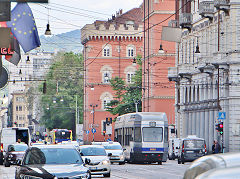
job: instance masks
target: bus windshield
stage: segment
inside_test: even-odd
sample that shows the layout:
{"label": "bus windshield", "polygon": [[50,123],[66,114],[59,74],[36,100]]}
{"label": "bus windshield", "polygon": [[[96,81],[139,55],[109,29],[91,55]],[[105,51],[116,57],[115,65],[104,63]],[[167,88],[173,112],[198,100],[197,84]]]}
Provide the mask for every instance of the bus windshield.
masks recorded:
{"label": "bus windshield", "polygon": [[162,127],[144,127],[142,131],[143,131],[143,141],[146,142],[162,142],[163,138],[163,131]]}

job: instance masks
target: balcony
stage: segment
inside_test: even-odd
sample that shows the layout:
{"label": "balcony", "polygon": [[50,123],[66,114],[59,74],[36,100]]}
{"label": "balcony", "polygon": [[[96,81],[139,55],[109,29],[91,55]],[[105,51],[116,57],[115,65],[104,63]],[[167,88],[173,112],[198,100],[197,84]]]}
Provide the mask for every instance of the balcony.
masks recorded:
{"label": "balcony", "polygon": [[192,76],[191,70],[192,72],[193,70],[193,65],[191,64],[183,64],[179,66],[179,75],[181,78],[185,78],[189,80],[191,80]]}
{"label": "balcony", "polygon": [[178,74],[177,71],[177,67],[169,67],[168,70],[168,77],[169,81],[173,81],[178,82],[179,80]]}
{"label": "balcony", "polygon": [[170,20],[168,24],[169,27],[174,27],[175,28],[179,27],[179,25],[178,20]]}
{"label": "balcony", "polygon": [[218,9],[216,10],[220,10],[227,11],[228,12],[230,8],[230,0],[214,0],[214,6]]}
{"label": "balcony", "polygon": [[213,19],[214,13],[214,3],[211,1],[202,1],[204,2],[200,2],[199,7],[199,15],[201,15],[203,17],[209,18],[211,20]]}
{"label": "balcony", "polygon": [[184,13],[180,14],[179,20],[179,24],[182,28],[186,28],[190,31],[192,27],[192,14],[190,13]]}

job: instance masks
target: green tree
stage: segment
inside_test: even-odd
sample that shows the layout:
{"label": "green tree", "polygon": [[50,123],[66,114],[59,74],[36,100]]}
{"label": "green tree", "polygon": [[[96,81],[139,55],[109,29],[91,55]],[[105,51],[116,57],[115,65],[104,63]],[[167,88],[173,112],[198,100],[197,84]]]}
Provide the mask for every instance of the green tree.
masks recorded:
{"label": "green tree", "polygon": [[[76,111],[80,112],[79,113],[80,123],[84,122],[83,121],[83,56],[80,54],[75,54],[71,52],[69,53],[60,53],[55,57],[54,62],[50,68],[49,72],[46,76],[46,94],[43,94],[41,100],[41,105],[43,110],[43,114],[41,118],[41,123],[45,125],[45,127],[49,129],[58,128],[66,128],[75,131],[75,119]],[[77,109],[76,106],[76,100],[77,102]]]}
{"label": "green tree", "polygon": [[141,58],[139,55],[137,58],[137,63],[139,67],[132,79],[133,83],[126,85],[125,81],[122,78],[116,77],[110,80],[111,85],[113,90],[115,91],[115,95],[114,100],[113,100],[109,103],[108,104],[107,111],[114,115],[122,115],[127,113],[136,112],[136,103],[138,107],[138,112],[142,111],[142,100],[141,102],[142,96],[142,65]]}

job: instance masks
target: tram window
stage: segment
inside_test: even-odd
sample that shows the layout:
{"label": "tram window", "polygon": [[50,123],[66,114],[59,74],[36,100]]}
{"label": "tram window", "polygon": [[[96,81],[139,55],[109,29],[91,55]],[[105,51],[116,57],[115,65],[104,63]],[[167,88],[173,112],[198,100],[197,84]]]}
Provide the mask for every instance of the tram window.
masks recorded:
{"label": "tram window", "polygon": [[168,142],[168,127],[165,127],[164,134],[164,142]]}
{"label": "tram window", "polygon": [[143,130],[143,141],[146,142],[162,142],[163,138],[163,128],[159,127],[144,127]]}
{"label": "tram window", "polygon": [[142,140],[141,132],[141,128],[140,127],[136,127],[134,131],[134,141],[137,142],[141,142],[142,141],[141,138]]}

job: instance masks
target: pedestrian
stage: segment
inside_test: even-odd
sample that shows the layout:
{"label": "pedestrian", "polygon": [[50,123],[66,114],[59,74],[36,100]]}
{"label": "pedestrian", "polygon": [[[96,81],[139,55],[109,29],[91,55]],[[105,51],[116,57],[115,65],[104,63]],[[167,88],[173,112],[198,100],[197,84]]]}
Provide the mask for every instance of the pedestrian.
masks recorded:
{"label": "pedestrian", "polygon": [[222,152],[221,151],[221,147],[217,140],[214,140],[214,142],[212,146],[212,153],[215,154]]}

